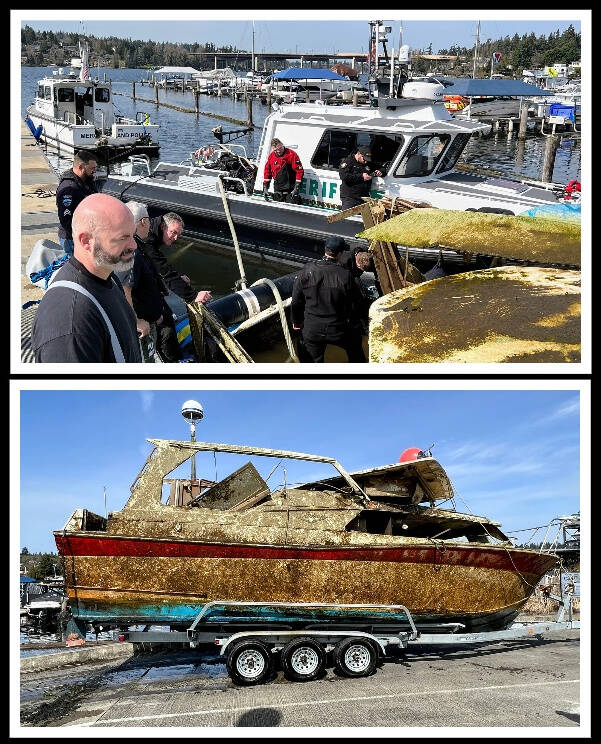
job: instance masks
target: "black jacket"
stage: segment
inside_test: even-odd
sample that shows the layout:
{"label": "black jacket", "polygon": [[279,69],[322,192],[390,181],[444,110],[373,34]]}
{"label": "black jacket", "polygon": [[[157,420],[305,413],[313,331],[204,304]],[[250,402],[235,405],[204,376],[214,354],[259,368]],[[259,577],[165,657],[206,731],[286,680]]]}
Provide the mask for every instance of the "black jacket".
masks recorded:
{"label": "black jacket", "polygon": [[151,261],[156,271],[163,281],[166,288],[187,302],[193,302],[199,290],[195,289],[181,278],[180,274],[170,266],[161,248],[163,244],[161,225],[162,217],[156,217],[151,219],[150,224],[150,230],[144,246],[145,250],[145,254]]}
{"label": "black jacket", "polygon": [[164,313],[164,302],[163,298],[167,291],[161,277],[157,272],[152,262],[146,253],[145,244],[136,234],[135,237],[137,248],[134,259],[134,265],[130,271],[116,274],[122,284],[131,287],[132,301],[136,316],[151,323],[156,321]]}
{"label": "black jacket", "polygon": [[59,184],[56,191],[56,201],[60,226],[58,231],[59,237],[73,240],[71,223],[73,213],[81,201],[91,194],[98,192],[93,178],[82,180],[71,169],[62,174]]}
{"label": "black jacket", "polygon": [[360,163],[356,160],[354,152],[341,161],[339,168],[339,176],[342,182],[340,193],[341,199],[354,199],[358,205],[362,203],[362,197],[369,196],[372,180],[363,180],[363,173],[370,173],[370,165]]}
{"label": "black jacket", "polygon": [[291,316],[293,324],[308,330],[318,328],[334,333],[344,333],[346,329],[356,324],[362,298],[360,290],[349,271],[332,259],[325,258],[304,266],[296,278],[293,289],[291,305]]}
{"label": "black jacket", "polygon": [[[357,267],[355,257],[358,252],[364,252],[366,248],[360,247],[356,247],[347,251],[343,251],[340,255],[338,261],[343,267],[350,271],[351,275],[356,279],[360,277],[365,271]],[[374,265],[373,258],[372,256],[370,266],[368,270],[374,272]]]}

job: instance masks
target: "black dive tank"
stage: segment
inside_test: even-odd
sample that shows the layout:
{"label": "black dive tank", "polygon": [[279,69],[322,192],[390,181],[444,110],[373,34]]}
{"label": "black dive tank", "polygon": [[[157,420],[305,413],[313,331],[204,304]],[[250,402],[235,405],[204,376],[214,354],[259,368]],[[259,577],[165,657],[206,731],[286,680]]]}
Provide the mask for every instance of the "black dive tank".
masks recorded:
{"label": "black dive tank", "polygon": [[[275,304],[275,299],[271,287],[267,284],[258,284],[209,302],[207,306],[221,321],[228,328],[235,326],[256,315],[263,310]],[[272,280],[281,295],[283,301],[292,295],[294,280],[298,272],[295,272]]]}

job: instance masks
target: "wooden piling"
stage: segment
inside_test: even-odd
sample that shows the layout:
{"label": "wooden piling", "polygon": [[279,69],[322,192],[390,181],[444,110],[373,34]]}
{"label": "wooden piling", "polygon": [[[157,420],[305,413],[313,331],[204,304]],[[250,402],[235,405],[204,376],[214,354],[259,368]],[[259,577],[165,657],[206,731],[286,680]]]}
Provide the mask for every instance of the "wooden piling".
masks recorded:
{"label": "wooden piling", "polygon": [[352,104],[355,108],[358,104],[358,91],[355,89],[353,92],[352,100]]}
{"label": "wooden piling", "polygon": [[544,182],[552,182],[553,173],[556,154],[561,138],[555,135],[548,135],[546,143],[541,180]]}
{"label": "wooden piling", "polygon": [[158,86],[155,81],[154,91],[155,89],[155,105],[159,106],[159,90]]}
{"label": "wooden piling", "polygon": [[306,92],[306,102],[310,102],[310,92],[308,89]]}
{"label": "wooden piling", "polygon": [[267,85],[266,98],[266,104],[269,110],[271,109],[271,105],[272,101],[271,100],[271,85]]}
{"label": "wooden piling", "polygon": [[135,102],[136,99],[135,82],[136,81],[132,82],[132,98]]}
{"label": "wooden piling", "polygon": [[197,89],[195,90],[194,91],[194,107],[196,115],[198,115],[199,111],[199,90]]}
{"label": "wooden piling", "polygon": [[522,108],[520,116],[520,123],[519,127],[518,138],[523,140],[526,136],[527,125],[528,115],[528,107],[525,102],[522,102]]}
{"label": "wooden piling", "polygon": [[181,85],[181,92],[184,93],[185,91],[185,80],[186,79],[182,78]]}
{"label": "wooden piling", "polygon": [[248,96],[247,99],[247,108],[248,116],[247,120],[248,126],[254,126],[253,121],[252,99],[252,97]]}

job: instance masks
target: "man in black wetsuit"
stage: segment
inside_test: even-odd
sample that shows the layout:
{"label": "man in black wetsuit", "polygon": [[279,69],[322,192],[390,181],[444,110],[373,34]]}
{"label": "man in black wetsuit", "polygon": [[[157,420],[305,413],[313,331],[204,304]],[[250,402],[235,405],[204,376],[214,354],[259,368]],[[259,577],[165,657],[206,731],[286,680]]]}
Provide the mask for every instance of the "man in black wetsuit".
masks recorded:
{"label": "man in black wetsuit", "polygon": [[111,196],[99,193],[90,195],[79,204],[73,216],[74,254],[56,273],[37,310],[32,333],[32,345],[37,363],[141,362],[142,358],[136,326],[136,317],[124,294],[122,287],[112,273],[116,270],[126,270],[132,265],[136,248],[134,237],[134,219],[123,203]]}
{"label": "man in black wetsuit", "polygon": [[312,362],[324,362],[325,349],[328,344],[336,345],[344,349],[350,362],[367,362],[362,347],[362,337],[358,321],[358,315],[362,297],[360,290],[350,272],[338,263],[337,258],[347,245],[342,238],[332,237],[326,241],[324,258],[306,265],[300,272],[294,282],[291,305],[291,317],[294,330],[302,330],[302,340]]}
{"label": "man in black wetsuit", "polygon": [[371,171],[370,163],[372,157],[370,147],[359,147],[353,153],[342,160],[339,167],[339,176],[342,182],[340,193],[342,205],[340,209],[345,210],[363,203],[362,198],[369,196],[373,176],[381,176],[382,172],[378,170]]}
{"label": "man in black wetsuit", "polygon": [[[164,295],[172,292],[188,303],[198,302],[204,304],[212,300],[210,291],[198,290],[192,287],[191,281],[188,276],[180,274],[170,266],[165,255],[162,250],[162,246],[171,246],[178,240],[184,230],[184,222],[178,214],[172,212],[150,219],[150,228],[143,247],[144,257],[148,259],[152,265],[158,280],[164,288]],[[181,350],[178,342],[172,313],[165,301],[162,320],[157,323],[157,350],[164,362],[177,362],[181,357]]]}
{"label": "man in black wetsuit", "polygon": [[74,245],[72,231],[72,219],[74,211],[82,200],[91,194],[97,192],[94,180],[94,174],[97,168],[97,156],[87,151],[79,151],[74,156],[73,168],[62,173],[56,192],[56,202],[58,211],[59,225],[58,234],[60,244],[68,255],[73,255]]}

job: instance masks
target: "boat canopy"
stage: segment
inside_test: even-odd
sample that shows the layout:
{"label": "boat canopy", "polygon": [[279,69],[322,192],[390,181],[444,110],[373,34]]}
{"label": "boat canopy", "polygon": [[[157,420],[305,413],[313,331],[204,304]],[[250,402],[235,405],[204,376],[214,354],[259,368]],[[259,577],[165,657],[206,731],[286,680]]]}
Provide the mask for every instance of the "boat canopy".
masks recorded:
{"label": "boat canopy", "polygon": [[166,66],[161,68],[154,71],[154,74],[163,74],[184,75],[188,75],[197,74],[200,72],[196,69],[191,67],[186,67]]}
{"label": "boat canopy", "polygon": [[328,69],[316,68],[300,68],[292,67],[274,74],[270,77],[275,80],[297,80],[320,79],[346,81],[346,78]]}
{"label": "boat canopy", "polygon": [[431,78],[433,82],[440,82],[445,88],[444,95],[458,95],[467,97],[474,96],[506,96],[527,97],[537,95],[551,95],[550,91],[543,90],[534,85],[518,80],[506,80],[434,77]]}
{"label": "boat canopy", "polygon": [[[434,502],[442,500],[452,500],[454,495],[453,485],[443,467],[433,457],[424,457],[413,461],[382,466],[349,473],[352,479],[357,482],[370,498],[383,499],[392,499],[417,504],[423,502]],[[345,485],[339,476],[301,485],[298,489],[306,489],[312,487],[339,487]]]}

